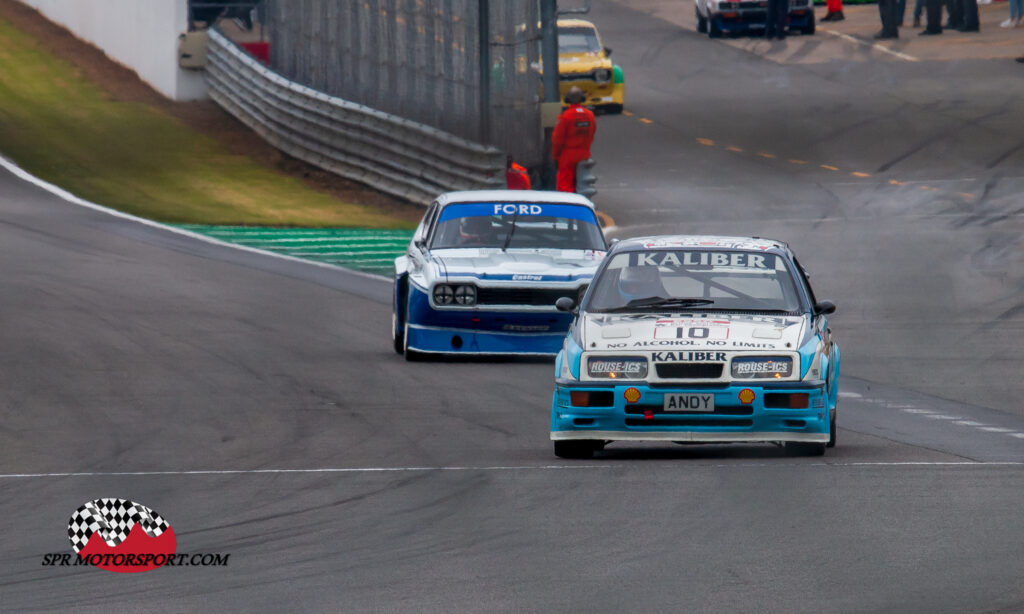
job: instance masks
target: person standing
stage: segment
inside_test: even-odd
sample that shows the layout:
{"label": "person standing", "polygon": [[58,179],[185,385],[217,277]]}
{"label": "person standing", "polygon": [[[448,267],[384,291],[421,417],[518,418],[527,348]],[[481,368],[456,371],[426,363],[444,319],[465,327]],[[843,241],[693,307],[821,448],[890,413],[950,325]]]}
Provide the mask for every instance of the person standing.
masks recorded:
{"label": "person standing", "polygon": [[874,38],[881,40],[898,38],[898,7],[897,0],[878,0],[878,5],[882,26],[881,31]]}
{"label": "person standing", "polygon": [[958,29],[964,26],[964,7],[963,0],[945,0],[948,17],[945,27],[948,29]]}
{"label": "person standing", "polygon": [[925,0],[926,20],[926,28],[919,33],[919,35],[938,35],[942,34],[942,0]]}
{"label": "person standing", "polygon": [[596,119],[591,111],[581,105],[587,98],[580,88],[573,86],[567,93],[564,100],[568,106],[558,118],[552,138],[552,158],[557,166],[556,189],[563,192],[576,192],[576,168],[579,163],[591,157],[590,149],[596,132]]}
{"label": "person standing", "polygon": [[977,0],[957,0],[961,8],[961,16],[962,24],[957,30],[961,32],[979,32],[980,28],[978,2]]}
{"label": "person standing", "polygon": [[767,0],[767,13],[765,35],[766,39],[778,38],[780,40],[786,39],[786,25],[788,14],[789,4],[789,0]]}
{"label": "person standing", "polygon": [[843,21],[845,18],[843,10],[842,0],[826,0],[827,15],[819,21],[823,22]]}
{"label": "person standing", "polygon": [[924,11],[924,7],[925,3],[924,0],[915,0],[915,3],[913,11],[913,27],[916,28],[921,26],[921,18]]}
{"label": "person standing", "polygon": [[1014,28],[1020,26],[1024,17],[1024,0],[1009,0],[1009,19],[1008,19],[1000,24],[1002,28]]}

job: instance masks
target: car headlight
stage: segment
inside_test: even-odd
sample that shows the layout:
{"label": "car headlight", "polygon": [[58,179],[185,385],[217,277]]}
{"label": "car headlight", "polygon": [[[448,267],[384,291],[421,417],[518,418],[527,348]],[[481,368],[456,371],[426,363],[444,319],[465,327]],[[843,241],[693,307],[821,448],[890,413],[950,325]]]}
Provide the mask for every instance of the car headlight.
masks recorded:
{"label": "car headlight", "polygon": [[451,286],[443,284],[436,285],[433,290],[433,298],[435,303],[439,305],[448,305],[453,303],[454,299],[454,292]]}
{"label": "car headlight", "polygon": [[607,69],[598,69],[594,71],[593,76],[594,80],[599,83],[605,83],[609,82],[612,78],[612,71]]}
{"label": "car headlight", "polygon": [[779,356],[760,356],[756,357],[738,357],[733,359],[731,370],[733,379],[775,379],[792,376],[793,370],[793,361],[791,357]]}
{"label": "car headlight", "polygon": [[587,363],[589,377],[595,378],[622,379],[646,379],[648,372],[648,363],[646,358],[630,357],[589,357]]}
{"label": "car headlight", "polygon": [[475,305],[477,295],[475,286],[469,285],[461,285],[455,287],[454,294],[455,301],[460,305],[466,306]]}

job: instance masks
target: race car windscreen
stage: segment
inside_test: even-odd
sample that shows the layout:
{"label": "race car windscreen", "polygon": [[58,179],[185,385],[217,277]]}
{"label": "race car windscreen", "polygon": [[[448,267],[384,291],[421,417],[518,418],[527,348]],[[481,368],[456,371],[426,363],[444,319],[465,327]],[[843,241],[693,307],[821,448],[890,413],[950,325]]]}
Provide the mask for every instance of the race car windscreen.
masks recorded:
{"label": "race car windscreen", "polygon": [[590,53],[596,53],[601,51],[601,45],[594,29],[585,27],[564,27],[558,29],[559,54]]}
{"label": "race car windscreen", "polygon": [[468,203],[448,205],[441,213],[430,244],[431,249],[464,248],[496,248],[503,249],[540,248],[555,249],[606,250],[606,245],[593,211],[588,207],[576,205],[529,203]]}
{"label": "race car windscreen", "polygon": [[797,314],[801,309],[801,304],[792,275],[783,258],[771,253],[735,250],[692,250],[680,249],[620,253],[614,256],[595,282],[585,310],[595,312],[663,311],[667,309],[691,311],[741,311]]}

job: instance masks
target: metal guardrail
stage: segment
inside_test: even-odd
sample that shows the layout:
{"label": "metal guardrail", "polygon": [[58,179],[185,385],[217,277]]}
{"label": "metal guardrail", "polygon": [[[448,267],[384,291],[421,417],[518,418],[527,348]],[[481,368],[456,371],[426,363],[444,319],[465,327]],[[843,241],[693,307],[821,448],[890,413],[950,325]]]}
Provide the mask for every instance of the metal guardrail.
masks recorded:
{"label": "metal guardrail", "polygon": [[295,83],[268,69],[215,29],[210,29],[207,73],[212,99],[274,146],[287,154],[344,177],[366,184],[386,193],[425,205],[442,192],[454,190],[505,188],[506,156],[496,148],[477,144],[433,128],[332,96]]}

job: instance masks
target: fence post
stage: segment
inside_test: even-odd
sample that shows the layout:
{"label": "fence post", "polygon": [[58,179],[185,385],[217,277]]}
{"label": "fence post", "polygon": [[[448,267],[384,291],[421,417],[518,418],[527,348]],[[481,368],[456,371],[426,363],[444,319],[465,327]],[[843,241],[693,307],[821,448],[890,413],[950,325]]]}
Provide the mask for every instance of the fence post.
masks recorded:
{"label": "fence post", "polygon": [[479,142],[485,145],[490,144],[491,73],[490,34],[490,13],[489,0],[479,0],[478,18],[479,40],[479,51],[480,63],[479,70],[480,110],[480,131]]}
{"label": "fence post", "polygon": [[[542,48],[542,57],[544,102],[560,102],[557,19],[557,0],[541,0]],[[551,155],[551,145],[554,128],[544,127],[544,163],[541,175],[542,187],[546,189],[554,189],[556,172]]]}

